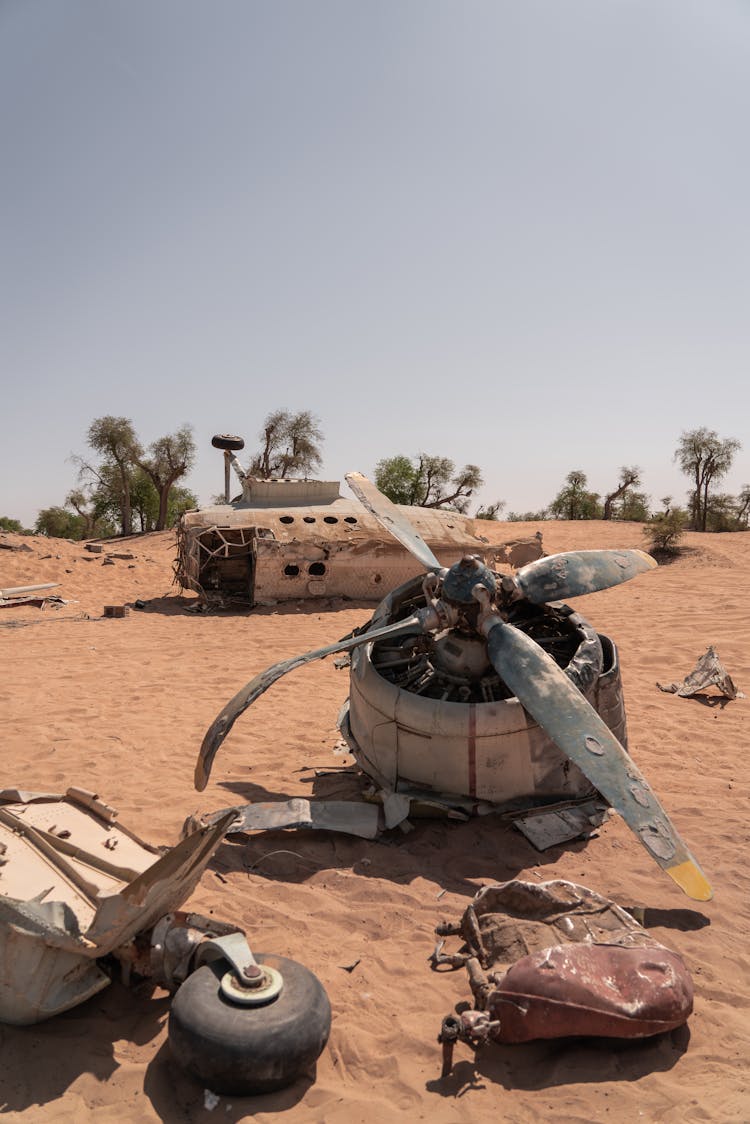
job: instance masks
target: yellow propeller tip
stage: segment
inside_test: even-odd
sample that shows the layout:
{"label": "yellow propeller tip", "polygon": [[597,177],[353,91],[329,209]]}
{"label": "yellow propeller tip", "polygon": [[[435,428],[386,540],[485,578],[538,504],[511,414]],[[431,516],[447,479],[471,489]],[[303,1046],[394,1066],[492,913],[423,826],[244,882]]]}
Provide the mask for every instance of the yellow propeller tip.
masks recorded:
{"label": "yellow propeller tip", "polygon": [[665,868],[667,873],[672,878],[688,897],[697,901],[710,901],[713,897],[713,890],[708,880],[698,865],[693,860],[688,860],[674,866]]}
{"label": "yellow propeller tip", "polygon": [[641,556],[647,564],[649,568],[657,568],[659,564],[651,555],[644,551],[639,551],[636,552],[641,555]]}

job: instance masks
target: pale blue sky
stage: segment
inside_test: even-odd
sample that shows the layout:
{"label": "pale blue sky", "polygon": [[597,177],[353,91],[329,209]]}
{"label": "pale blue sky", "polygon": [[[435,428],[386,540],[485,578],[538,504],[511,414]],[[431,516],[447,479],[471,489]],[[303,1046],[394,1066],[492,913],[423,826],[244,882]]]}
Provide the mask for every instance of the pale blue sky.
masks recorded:
{"label": "pale blue sky", "polygon": [[204,501],[221,488],[224,470],[209,440],[214,431],[240,431],[251,446],[264,417],[272,408],[312,409],[326,432],[323,475],[336,479],[352,468],[370,474],[380,456],[426,451],[480,464],[487,482],[481,497],[524,510],[548,503],[571,468],[582,468],[597,492],[612,486],[620,464],[640,464],[651,496],[683,495],[687,482],[671,461],[680,430],[706,425],[744,442],[725,490],[750,482],[750,225],[750,4],[736,0],[143,0],[0,0],[0,361],[3,427],[0,448],[0,512],[32,523],[39,508],[61,502],[76,478],[68,454],[83,451],[87,424],[101,413],[129,415],[145,443],[187,421],[195,425],[200,457],[188,482]]}

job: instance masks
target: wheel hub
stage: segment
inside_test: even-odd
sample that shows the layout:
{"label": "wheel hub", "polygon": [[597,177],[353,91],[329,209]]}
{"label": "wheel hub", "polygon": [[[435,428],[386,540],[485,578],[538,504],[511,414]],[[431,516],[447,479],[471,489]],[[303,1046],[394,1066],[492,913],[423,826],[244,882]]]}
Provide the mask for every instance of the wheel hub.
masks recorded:
{"label": "wheel hub", "polygon": [[222,977],[220,984],[221,993],[233,1003],[244,1006],[258,1006],[271,1002],[280,994],[283,987],[283,978],[277,970],[268,966],[264,965],[260,974],[249,978],[241,979],[234,970],[227,971]]}

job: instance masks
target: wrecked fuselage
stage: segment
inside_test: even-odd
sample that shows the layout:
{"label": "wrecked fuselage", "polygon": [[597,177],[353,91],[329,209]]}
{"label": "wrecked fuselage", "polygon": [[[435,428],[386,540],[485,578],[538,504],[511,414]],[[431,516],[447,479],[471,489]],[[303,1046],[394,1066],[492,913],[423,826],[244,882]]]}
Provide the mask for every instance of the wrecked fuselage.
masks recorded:
{"label": "wrecked fuselage", "polygon": [[[154,975],[166,986],[172,982],[161,971],[153,972],[150,938],[153,928],[188,898],[234,817],[231,813],[163,854],[117,823],[117,813],[93,794],[72,787],[64,795],[5,790],[0,794],[0,1022],[23,1025],[37,1022],[77,1005],[109,984],[110,977],[105,960],[118,961],[125,976],[133,968],[141,975]],[[218,934],[233,927],[211,922]]]}
{"label": "wrecked fuselage", "polygon": [[[341,497],[338,482],[281,480],[259,480],[243,476],[243,495],[232,502],[185,513],[178,528],[177,580],[183,588],[196,591],[210,603],[269,604],[290,600],[336,596],[378,603],[386,591],[421,573],[419,562],[385,531],[361,503]],[[472,520],[458,513],[407,507],[411,523],[447,566],[468,553],[485,556],[488,544],[474,534]]]}

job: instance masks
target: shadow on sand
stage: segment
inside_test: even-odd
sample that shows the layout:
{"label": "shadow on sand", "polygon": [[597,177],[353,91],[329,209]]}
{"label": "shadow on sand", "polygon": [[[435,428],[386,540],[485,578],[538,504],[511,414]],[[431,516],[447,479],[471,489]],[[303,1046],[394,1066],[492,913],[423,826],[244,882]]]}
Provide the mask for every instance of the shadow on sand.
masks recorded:
{"label": "shadow on sand", "polygon": [[651,1038],[634,1040],[606,1038],[571,1038],[541,1041],[514,1046],[491,1043],[481,1047],[469,1061],[461,1057],[469,1048],[461,1044],[457,1045],[454,1065],[450,1075],[426,1082],[427,1091],[449,1098],[462,1098],[491,1084],[510,1090],[542,1091],[570,1084],[635,1081],[653,1072],[664,1072],[672,1069],[687,1049],[690,1038],[689,1027],[684,1026]]}

